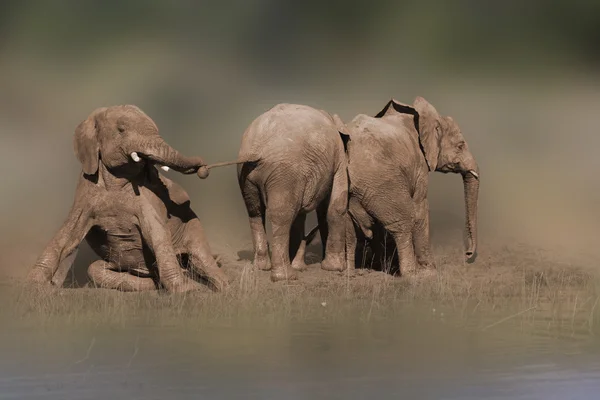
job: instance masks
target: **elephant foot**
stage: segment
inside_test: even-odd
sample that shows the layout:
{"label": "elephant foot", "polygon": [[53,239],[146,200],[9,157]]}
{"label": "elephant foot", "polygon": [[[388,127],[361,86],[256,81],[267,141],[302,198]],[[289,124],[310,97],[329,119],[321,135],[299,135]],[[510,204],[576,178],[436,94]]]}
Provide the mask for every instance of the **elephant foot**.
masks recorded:
{"label": "elephant foot", "polygon": [[27,277],[27,281],[33,284],[51,286],[52,284],[51,279],[52,281],[52,275],[51,271],[47,268],[41,267],[34,267],[30,272]]}
{"label": "elephant foot", "polygon": [[272,269],[270,278],[272,282],[275,282],[287,280],[289,281],[298,279],[297,273],[290,267],[286,267],[288,268],[284,268]]}
{"label": "elephant foot", "polygon": [[401,266],[400,271],[400,276],[406,277],[411,276],[416,276],[418,271],[415,265],[409,265],[407,266]]}
{"label": "elephant foot", "polygon": [[220,268],[218,268],[212,272],[210,278],[209,276],[207,280],[209,281],[211,288],[216,292],[221,292],[227,290],[230,286],[229,278],[225,274]]}
{"label": "elephant foot", "polygon": [[303,261],[294,261],[291,266],[293,270],[301,272],[301,271],[305,271],[308,268],[305,262]]}
{"label": "elephant foot", "polygon": [[172,293],[184,293],[192,291],[200,290],[200,284],[195,281],[188,278],[183,278],[185,279],[179,280],[175,283],[171,284],[167,287],[167,290]]}
{"label": "elephant foot", "polygon": [[428,270],[433,270],[437,269],[437,265],[436,265],[435,261],[431,260],[421,260],[418,262],[419,268],[419,269]]}
{"label": "elephant foot", "polygon": [[326,256],[324,260],[321,263],[321,267],[323,270],[336,272],[340,272],[345,270],[346,268],[345,261],[343,257],[332,257]]}
{"label": "elephant foot", "polygon": [[437,270],[436,270],[432,268],[425,268],[427,269],[423,269],[419,270],[418,276],[421,278],[426,278],[433,277],[437,275]]}
{"label": "elephant foot", "polygon": [[267,256],[260,256],[255,254],[254,260],[253,262],[253,266],[259,270],[265,271],[269,271],[273,268],[270,262],[270,259],[267,254]]}
{"label": "elephant foot", "polygon": [[338,274],[342,277],[354,278],[355,277],[358,275],[362,275],[362,273],[357,273],[356,269],[354,268],[347,268],[343,270],[338,272]]}

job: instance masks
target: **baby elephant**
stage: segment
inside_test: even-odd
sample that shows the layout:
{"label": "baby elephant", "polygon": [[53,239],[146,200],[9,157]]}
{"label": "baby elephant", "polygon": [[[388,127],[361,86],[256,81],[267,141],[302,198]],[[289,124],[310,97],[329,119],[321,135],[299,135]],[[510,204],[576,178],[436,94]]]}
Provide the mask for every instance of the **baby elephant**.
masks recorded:
{"label": "baby elephant", "polygon": [[65,222],[38,259],[28,277],[31,282],[50,283],[60,264],[73,253],[84,238],[101,259],[89,265],[88,274],[93,283],[100,287],[128,291],[156,290],[159,283],[170,292],[184,292],[199,288],[199,284],[186,276],[178,261],[178,256],[186,256],[189,260],[192,273],[204,277],[215,291],[228,287],[228,279],[213,257],[198,217],[190,207],[190,199],[183,188],[160,174],[156,167],[166,170],[171,169],[186,174],[195,174],[204,163],[200,157],[185,157],[166,143],[161,137],[153,120],[137,107],[131,104],[97,109],[76,128],[74,138],[75,153],[82,165],[82,171],[71,210]]}
{"label": "baby elephant", "polygon": [[[345,146],[349,137],[338,130],[336,118],[323,111],[305,105],[287,104],[278,104],[255,119],[244,132],[238,160],[256,160],[238,165],[238,177],[240,187],[249,217],[254,247],[254,265],[261,270],[271,270],[271,281],[297,279],[295,271],[305,269],[304,254],[306,243],[304,235],[304,224],[307,213],[316,209],[321,237],[325,248],[325,256],[321,266],[326,271],[342,270],[346,267],[345,248],[345,226],[348,195],[348,185]],[[265,227],[265,216],[270,218],[273,234],[270,259]]]}

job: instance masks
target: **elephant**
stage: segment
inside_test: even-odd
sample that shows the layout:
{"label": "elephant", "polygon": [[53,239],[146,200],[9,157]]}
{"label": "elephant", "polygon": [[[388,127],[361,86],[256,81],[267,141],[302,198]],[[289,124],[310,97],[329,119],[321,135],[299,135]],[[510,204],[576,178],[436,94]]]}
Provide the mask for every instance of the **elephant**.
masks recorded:
{"label": "elephant", "polygon": [[[97,108],[76,127],[74,135],[74,151],[82,167],[72,206],[64,223],[42,252],[28,276],[29,281],[40,284],[50,284],[60,265],[75,252],[84,238],[100,259],[90,265],[87,272],[91,282],[98,287],[130,292],[164,289],[170,292],[186,292],[202,287],[193,277],[202,277],[214,291],[220,291],[229,287],[229,280],[214,258],[199,219],[191,208],[189,196],[182,187],[159,173],[158,167],[186,174],[196,173],[205,164],[201,157],[186,157],[168,145],[160,135],[154,121],[136,105],[117,105]],[[189,261],[190,273],[179,262],[186,257]]]}
{"label": "elephant", "polygon": [[[254,266],[261,270],[271,270],[270,281],[296,280],[298,276],[296,272],[306,269],[304,258],[307,237],[303,236],[306,213],[316,210],[324,251],[321,268],[328,271],[339,271],[346,268],[345,233],[348,192],[347,161],[345,152],[348,136],[338,130],[338,117],[306,105],[282,103],[276,105],[253,120],[243,134],[237,160],[250,160],[237,165],[237,172],[239,185],[249,218],[254,250]],[[265,226],[265,216],[269,217],[273,232],[270,258]]]}
{"label": "elephant", "polygon": [[431,254],[429,210],[427,195],[430,171],[460,173],[463,179],[466,213],[467,250],[465,254],[467,262],[475,262],[477,245],[477,207],[479,188],[479,168],[457,123],[452,117],[440,115],[434,107],[422,97],[417,96],[412,106],[403,104],[392,98],[375,117],[359,114],[343,128],[350,137],[347,147],[349,186],[349,213],[347,236],[348,266],[354,268],[358,235],[363,235],[368,239],[374,238],[385,247],[382,231],[387,232],[395,244],[399,261],[400,275],[417,272],[417,266],[422,269],[435,270],[436,266]]}

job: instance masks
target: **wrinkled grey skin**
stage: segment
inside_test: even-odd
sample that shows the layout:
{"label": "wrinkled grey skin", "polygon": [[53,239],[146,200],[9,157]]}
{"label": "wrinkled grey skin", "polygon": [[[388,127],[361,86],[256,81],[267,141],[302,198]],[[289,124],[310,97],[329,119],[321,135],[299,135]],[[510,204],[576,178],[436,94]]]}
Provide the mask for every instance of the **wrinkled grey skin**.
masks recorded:
{"label": "wrinkled grey skin", "polygon": [[[392,236],[397,248],[401,274],[415,272],[418,266],[422,268],[436,268],[431,254],[429,228],[429,209],[427,195],[430,171],[461,173],[463,179],[466,210],[467,249],[465,254],[468,262],[475,261],[477,245],[477,203],[479,187],[479,169],[458,125],[451,117],[441,116],[433,106],[421,97],[417,97],[411,107],[391,100],[376,117],[361,114],[355,117],[345,128],[351,139],[348,144],[348,171],[350,183],[349,213],[356,226],[370,240],[377,222]],[[348,265],[353,267],[358,233],[349,227],[347,231],[348,255]]]}
{"label": "wrinkled grey skin", "polygon": [[[271,270],[271,281],[298,279],[295,271],[305,269],[304,254],[306,243],[304,232],[306,213],[316,209],[319,222],[319,229],[325,249],[324,259],[321,265],[324,270],[337,271],[345,269],[345,232],[348,190],[347,167],[344,142],[348,138],[339,132],[334,117],[323,111],[303,105],[279,104],[257,117],[244,132],[238,160],[257,160],[238,165],[238,180],[250,220],[254,249],[254,265],[261,270]],[[265,228],[265,215],[270,219],[273,233],[270,258]]]}
{"label": "wrinkled grey skin", "polygon": [[165,166],[185,174],[192,174],[205,164],[200,157],[185,157],[167,144],[159,135],[157,125],[141,110],[132,104],[97,109],[76,127],[74,138],[74,150],[83,168],[76,191],[74,202],[66,220],[36,262],[28,277],[31,282],[50,283],[60,264],[72,254],[84,238],[101,259],[91,264],[87,272],[91,281],[99,287],[128,291],[156,290],[160,285],[171,292],[183,292],[199,288],[200,284],[186,276],[176,257],[185,255],[190,259],[192,274],[205,278],[213,289],[220,290],[228,287],[228,280],[213,257],[199,220],[190,207],[190,200],[184,189],[158,172],[156,166]]}

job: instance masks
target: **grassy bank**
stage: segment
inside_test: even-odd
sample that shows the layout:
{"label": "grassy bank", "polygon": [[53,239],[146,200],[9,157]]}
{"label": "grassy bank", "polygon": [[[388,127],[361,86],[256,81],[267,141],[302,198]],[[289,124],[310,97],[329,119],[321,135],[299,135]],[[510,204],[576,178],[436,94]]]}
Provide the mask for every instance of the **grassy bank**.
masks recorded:
{"label": "grassy bank", "polygon": [[395,315],[417,308],[421,312],[446,316],[456,323],[487,329],[500,323],[547,324],[548,329],[567,329],[593,333],[600,330],[600,279],[594,268],[557,262],[541,254],[514,247],[500,249],[479,258],[475,265],[456,262],[461,256],[459,249],[436,248],[438,270],[434,273],[399,278],[368,269],[358,270],[354,276],[343,273],[329,273],[321,270],[318,263],[311,264],[298,281],[288,284],[270,282],[268,272],[254,270],[249,261],[238,261],[232,256],[222,258],[223,267],[232,280],[231,289],[225,293],[213,293],[207,289],[188,294],[144,293],[124,293],[91,288],[63,289],[33,289],[20,282],[8,282],[3,289],[3,317],[22,324],[38,326],[48,324],[125,326],[130,325],[188,326],[195,327],[249,323],[273,324],[292,321],[312,321],[331,322],[353,319],[366,322],[382,319],[393,319]]}

